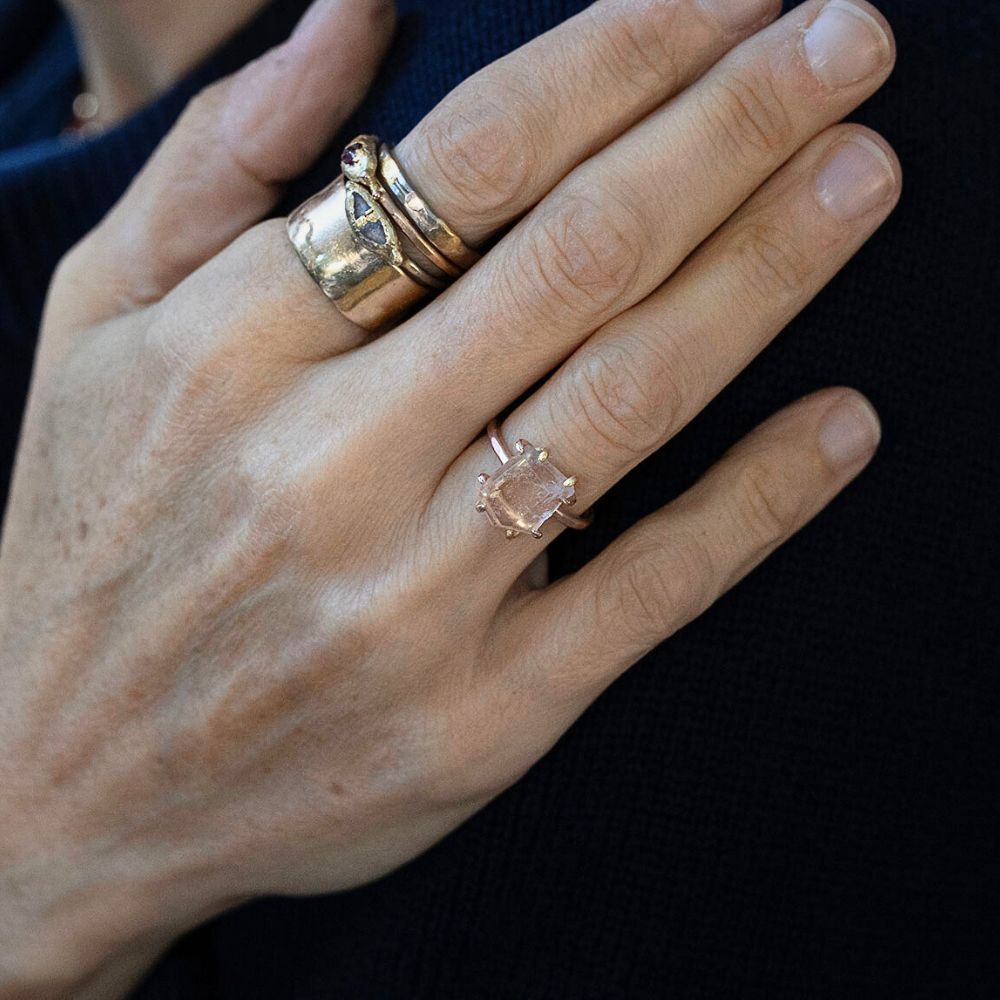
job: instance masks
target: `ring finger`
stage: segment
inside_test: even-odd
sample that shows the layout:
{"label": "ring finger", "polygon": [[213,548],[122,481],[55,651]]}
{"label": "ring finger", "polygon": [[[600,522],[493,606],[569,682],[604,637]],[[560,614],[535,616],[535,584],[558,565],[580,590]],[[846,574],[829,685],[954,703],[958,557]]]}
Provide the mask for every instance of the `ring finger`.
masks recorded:
{"label": "ring finger", "polygon": [[594,330],[649,295],[716,229],[809,140],[853,109],[885,80],[892,66],[892,46],[887,27],[862,0],[812,0],[738,47],[684,93],[576,169],[467,276],[414,319],[369,347],[358,361],[377,369],[413,372],[411,387],[392,400],[399,425],[410,426],[415,410],[427,421],[427,448],[446,460],[460,450],[480,427],[564,359]]}
{"label": "ring finger", "polygon": [[[524,437],[548,450],[561,467],[577,476],[580,507],[589,505],[688,422],[799,312],[885,219],[899,194],[899,165],[884,142],[860,127],[840,126],[817,138],[777,174],[654,295],[608,324],[578,350],[552,378],[509,417],[503,429],[509,441]],[[495,468],[496,459],[481,441],[450,472],[451,517],[470,522],[472,484],[479,468]],[[511,547],[509,574],[516,575],[537,552]],[[494,534],[480,528],[479,550],[498,543]]]}

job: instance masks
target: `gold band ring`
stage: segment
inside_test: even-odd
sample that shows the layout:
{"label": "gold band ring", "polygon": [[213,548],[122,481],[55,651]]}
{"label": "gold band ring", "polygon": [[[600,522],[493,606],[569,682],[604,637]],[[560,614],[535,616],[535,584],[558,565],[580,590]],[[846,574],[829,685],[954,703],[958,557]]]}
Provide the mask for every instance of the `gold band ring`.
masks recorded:
{"label": "gold band ring", "polygon": [[479,253],[467,246],[458,234],[441,218],[435,213],[405,177],[391,147],[384,144],[380,148],[379,159],[381,174],[394,198],[402,205],[424,235],[437,249],[462,271],[470,269],[482,257]]}
{"label": "gold band ring", "polygon": [[390,152],[392,178],[420,205],[422,214],[418,219],[394,197],[389,180],[382,175],[382,152],[388,151],[375,136],[360,136],[347,146],[342,157],[343,175],[300,207],[288,219],[288,234],[304,266],[324,292],[351,321],[368,330],[378,330],[401,318],[432,294],[438,292],[462,274],[466,267],[456,262],[445,250],[456,252],[464,261],[479,257],[425,204],[406,180]]}

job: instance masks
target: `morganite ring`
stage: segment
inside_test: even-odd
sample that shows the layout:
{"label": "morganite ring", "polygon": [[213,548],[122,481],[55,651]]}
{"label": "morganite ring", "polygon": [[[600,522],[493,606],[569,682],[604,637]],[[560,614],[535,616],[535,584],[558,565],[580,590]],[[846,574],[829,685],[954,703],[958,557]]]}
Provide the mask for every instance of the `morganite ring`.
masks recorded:
{"label": "morganite ring", "polygon": [[481,472],[478,478],[480,486],[476,509],[486,514],[491,524],[504,529],[508,540],[525,533],[541,539],[541,527],[552,518],[571,528],[580,529],[590,526],[590,516],[577,516],[564,509],[576,505],[576,477],[568,477],[553,464],[546,449],[536,447],[526,440],[519,440],[512,453],[495,420],[487,427],[487,437],[502,466],[493,476]]}

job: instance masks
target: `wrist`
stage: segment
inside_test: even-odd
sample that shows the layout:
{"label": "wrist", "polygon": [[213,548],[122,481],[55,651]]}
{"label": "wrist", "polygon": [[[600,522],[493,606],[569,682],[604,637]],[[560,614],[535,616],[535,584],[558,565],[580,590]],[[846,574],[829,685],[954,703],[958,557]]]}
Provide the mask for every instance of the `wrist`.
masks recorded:
{"label": "wrist", "polygon": [[140,886],[119,872],[116,876],[103,872],[99,860],[68,859],[42,855],[13,857],[6,852],[0,865],[0,1000],[49,1000],[123,997],[174,939],[198,921],[182,919],[174,907],[155,905],[164,900],[151,885]]}
{"label": "wrist", "polygon": [[[215,897],[209,864],[193,844],[181,838],[166,843],[157,816],[137,824],[138,798],[131,797],[137,812],[130,812],[125,798],[99,785],[53,783],[37,745],[44,744],[37,725],[6,684],[12,704],[2,706],[6,713],[25,721],[25,732],[9,727],[0,752],[0,888],[0,1000],[44,1000],[100,998],[105,1000],[125,994],[174,939],[223,908],[209,905]],[[44,668],[34,666],[33,651],[20,647],[10,661],[31,664],[22,672],[27,676],[44,676]]]}

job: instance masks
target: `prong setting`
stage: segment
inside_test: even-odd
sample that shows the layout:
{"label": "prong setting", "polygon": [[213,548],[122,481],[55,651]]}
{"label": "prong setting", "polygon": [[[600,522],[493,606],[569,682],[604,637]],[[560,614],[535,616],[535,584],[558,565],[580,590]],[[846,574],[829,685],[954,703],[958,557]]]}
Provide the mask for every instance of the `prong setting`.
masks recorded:
{"label": "prong setting", "polygon": [[575,486],[577,481],[575,476],[568,477],[551,462],[549,448],[538,448],[525,439],[519,439],[512,450],[498,437],[499,433],[491,423],[490,440],[503,465],[491,475],[482,472],[477,476],[479,489],[476,505],[477,511],[486,513],[491,524],[503,530],[507,539],[512,540],[520,535],[529,535],[540,541],[543,537],[542,527],[551,517],[561,521],[573,517],[564,511],[576,502]]}

